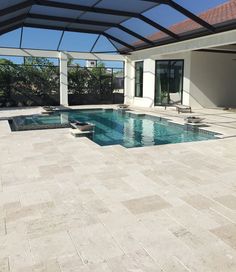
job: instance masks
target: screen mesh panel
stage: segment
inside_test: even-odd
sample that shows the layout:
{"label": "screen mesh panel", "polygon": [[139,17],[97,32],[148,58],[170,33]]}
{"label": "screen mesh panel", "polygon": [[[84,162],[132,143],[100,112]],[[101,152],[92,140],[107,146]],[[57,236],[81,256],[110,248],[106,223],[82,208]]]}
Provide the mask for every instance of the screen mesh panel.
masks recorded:
{"label": "screen mesh panel", "polygon": [[0,47],[17,47],[19,46],[19,42],[21,33],[21,29],[17,29],[17,30],[12,31],[2,35],[1,37],[0,35]]}
{"label": "screen mesh panel", "polygon": [[204,0],[187,0],[189,1],[183,0],[175,0],[175,2],[192,12],[197,15],[204,12],[208,10],[216,7],[217,6],[225,3],[229,1],[227,0],[212,0],[208,1]]}
{"label": "screen mesh panel", "polygon": [[2,27],[0,24],[0,33],[3,34],[7,33],[13,30],[15,30],[14,27],[17,27],[21,24],[23,24],[23,19],[22,21],[14,22],[10,24],[6,25],[8,26],[3,25]]}
{"label": "screen mesh panel", "polygon": [[78,23],[75,24],[73,23],[69,25],[70,27],[82,29],[87,29],[93,31],[91,30],[97,31],[101,31],[101,32],[105,31],[108,27],[101,26],[97,25],[93,25],[81,24],[76,24]]}
{"label": "screen mesh panel", "polygon": [[92,6],[98,2],[98,0],[65,0],[67,1],[63,0],[49,0],[52,2],[58,2],[65,3],[65,2],[69,4],[76,4],[88,6]]}
{"label": "screen mesh panel", "polygon": [[[151,10],[146,12],[145,15],[152,19],[154,21],[161,25],[170,30],[176,34],[178,34],[196,29],[202,28],[202,26],[190,19],[189,18],[178,11],[167,5],[159,5],[159,6]],[[184,22],[187,21],[184,27],[182,26],[184,25],[180,25],[179,26],[180,22]]]}
{"label": "screen mesh panel", "polygon": [[[200,0],[196,1],[192,0],[184,1],[186,0],[175,0],[175,2],[194,13],[196,15],[198,15],[203,19],[210,24],[214,25],[220,23],[224,21],[236,19],[235,6],[236,8],[236,2],[233,0],[227,1],[229,0],[210,0],[212,1]],[[225,5],[226,4],[227,4],[228,2],[227,9]],[[215,7],[218,6],[217,10]]]}
{"label": "screen mesh panel", "polygon": [[102,14],[90,12],[86,12],[79,18],[83,19],[95,21],[105,22],[118,23],[119,23],[125,20],[129,19],[129,17],[121,16],[116,16],[108,14]]}
{"label": "screen mesh panel", "polygon": [[[187,39],[220,32],[235,29],[236,15],[236,0],[170,0],[166,1],[144,0],[119,0],[115,1],[107,0],[38,0],[33,1],[27,0],[0,0],[0,35],[4,35],[5,33],[24,26],[28,27],[41,28],[42,37],[48,36],[43,34],[43,29],[53,29],[60,32],[59,42],[54,49],[58,49],[63,44],[66,37],[63,33],[69,31],[94,34],[92,38],[87,36],[93,40],[86,50],[95,50],[95,47],[102,47],[102,42],[104,42],[104,49],[107,38],[112,41],[113,46],[119,51],[126,52],[148,47],[156,46],[180,41]],[[99,34],[102,34],[96,44],[93,38]],[[50,38],[56,39],[53,34]],[[23,35],[23,41],[26,36]]]}
{"label": "screen mesh panel", "polygon": [[108,0],[104,0],[99,3],[95,6],[97,7],[109,9],[113,9],[122,11],[124,10],[132,12],[136,12],[139,13],[151,8],[157,5],[156,3],[142,1],[132,0],[124,0],[114,1]]}
{"label": "screen mesh panel", "polygon": [[0,0],[0,10],[7,8],[8,8],[17,4],[19,4],[25,1],[26,0],[7,0],[9,1],[5,0]]}
{"label": "screen mesh panel", "polygon": [[109,39],[112,43],[114,46],[115,48],[116,46],[117,50],[122,51],[130,51],[130,49],[122,44],[120,44],[120,43],[115,41],[111,39]]}
{"label": "screen mesh panel", "polygon": [[[49,30],[41,29],[37,29],[25,27],[24,30],[24,38],[22,41],[22,47],[24,48],[28,48],[32,49],[36,48],[46,50],[54,50],[57,45],[61,35],[61,31]],[[34,35],[33,38],[32,40],[32,35]]]}
{"label": "screen mesh panel", "polygon": [[62,50],[74,51],[83,52],[90,52],[94,44],[98,37],[98,35],[92,34],[81,33],[65,32],[63,41],[62,42],[60,48]]}
{"label": "screen mesh panel", "polygon": [[123,41],[129,44],[132,44],[138,41],[139,39],[136,38],[129,34],[128,34],[124,31],[117,28],[111,28],[105,32],[121,40],[122,41]]}
{"label": "screen mesh panel", "polygon": [[43,6],[39,6],[37,5],[32,7],[30,13],[35,14],[39,14],[63,17],[72,18],[77,18],[83,13],[82,11],[72,10],[65,9],[52,7]]}
{"label": "screen mesh panel", "polygon": [[39,19],[27,18],[25,21],[26,24],[30,24],[42,26],[57,27],[66,27],[67,23],[58,21],[43,20]]}
{"label": "screen mesh panel", "polygon": [[112,52],[116,51],[116,49],[112,43],[106,38],[104,36],[100,36],[93,48],[92,52]]}
{"label": "screen mesh panel", "polygon": [[122,23],[122,25],[139,34],[145,37],[147,37],[157,32],[158,30],[154,27],[146,23],[141,20],[136,18],[131,18],[133,19],[126,20],[126,21]]}
{"label": "screen mesh panel", "polygon": [[26,9],[21,9],[17,11],[13,12],[3,16],[0,16],[0,22],[3,22],[11,19],[15,19],[16,20],[18,16],[20,16],[28,13],[28,12],[30,8],[24,8]]}

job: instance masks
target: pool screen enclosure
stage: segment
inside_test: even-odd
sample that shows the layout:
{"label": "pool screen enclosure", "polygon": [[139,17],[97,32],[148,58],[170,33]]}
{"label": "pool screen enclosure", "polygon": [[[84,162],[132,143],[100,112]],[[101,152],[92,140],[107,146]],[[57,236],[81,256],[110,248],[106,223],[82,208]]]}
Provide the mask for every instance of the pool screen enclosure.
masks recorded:
{"label": "pool screen enclosure", "polygon": [[[96,52],[96,45],[100,39],[104,39],[113,46],[115,52],[125,54],[138,50],[180,41],[233,29],[235,28],[235,20],[223,22],[216,22],[210,18],[198,15],[210,8],[227,1],[223,0],[148,0],[121,0],[117,1],[105,0],[12,0],[10,1],[0,0],[0,36],[17,29],[22,29],[20,37],[19,47],[22,48],[22,42],[24,38],[24,28],[36,28],[60,31],[60,37],[54,50],[60,50],[66,32],[87,33],[95,35],[94,41],[87,52]],[[188,28],[184,29],[173,27],[173,26],[185,20],[189,21]]]}

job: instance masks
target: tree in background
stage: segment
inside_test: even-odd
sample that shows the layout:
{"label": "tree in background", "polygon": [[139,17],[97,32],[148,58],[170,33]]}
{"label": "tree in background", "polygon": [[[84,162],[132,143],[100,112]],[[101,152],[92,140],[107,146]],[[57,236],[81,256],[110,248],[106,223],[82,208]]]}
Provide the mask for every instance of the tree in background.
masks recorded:
{"label": "tree in background", "polygon": [[[59,69],[48,59],[44,58],[24,57],[24,65],[19,65],[5,59],[0,59],[0,94],[1,106],[10,106],[35,105],[50,104],[59,103]],[[55,101],[55,99],[51,99],[54,95],[58,95],[58,102]]]}
{"label": "tree in background", "polygon": [[13,89],[13,83],[17,81],[17,76],[15,72],[16,68],[14,64],[14,63],[9,60],[4,59],[0,59],[0,106],[3,106],[4,104],[7,106],[11,106],[12,102],[11,100],[11,96]]}

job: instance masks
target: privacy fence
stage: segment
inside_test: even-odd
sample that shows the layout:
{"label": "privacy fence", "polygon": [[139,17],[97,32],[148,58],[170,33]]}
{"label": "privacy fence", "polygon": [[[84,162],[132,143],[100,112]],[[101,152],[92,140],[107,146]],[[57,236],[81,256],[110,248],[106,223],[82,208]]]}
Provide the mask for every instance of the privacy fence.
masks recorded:
{"label": "privacy fence", "polygon": [[[59,67],[51,64],[27,64],[21,65],[10,63],[0,63],[0,107],[32,106],[53,105],[60,105],[60,82]],[[68,73],[69,105],[75,105],[115,103],[122,103],[124,98],[124,78],[123,69],[107,68],[102,67],[88,68],[77,66],[68,66]]]}

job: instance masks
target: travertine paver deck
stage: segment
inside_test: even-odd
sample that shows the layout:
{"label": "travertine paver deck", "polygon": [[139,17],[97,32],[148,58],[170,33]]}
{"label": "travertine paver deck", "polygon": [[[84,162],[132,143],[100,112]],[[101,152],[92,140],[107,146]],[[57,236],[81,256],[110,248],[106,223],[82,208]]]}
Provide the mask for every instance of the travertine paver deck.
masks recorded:
{"label": "travertine paver deck", "polygon": [[[236,272],[236,138],[142,148],[126,149],[120,146],[100,147],[87,139],[76,139],[70,136],[67,129],[42,131],[10,132],[5,122],[0,121],[0,271],[43,272],[156,272],[160,271],[169,272],[191,271],[200,272]],[[219,122],[216,115],[225,113],[212,110],[208,112],[210,119]],[[177,118],[172,111],[164,111],[159,114],[167,114]],[[15,111],[0,113],[0,114],[1,115],[20,114]],[[39,109],[32,109],[35,113]]]}

